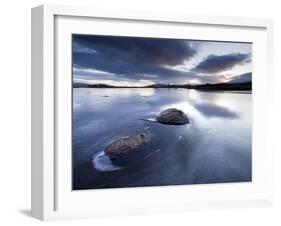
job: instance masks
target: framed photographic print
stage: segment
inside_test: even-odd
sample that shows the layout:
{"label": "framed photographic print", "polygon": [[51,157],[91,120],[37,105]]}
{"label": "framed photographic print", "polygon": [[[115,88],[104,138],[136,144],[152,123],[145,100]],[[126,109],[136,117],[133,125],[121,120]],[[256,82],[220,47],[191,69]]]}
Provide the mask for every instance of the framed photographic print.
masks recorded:
{"label": "framed photographic print", "polygon": [[273,26],[271,20],[243,18],[131,12],[105,11],[85,8],[45,5],[32,9],[32,216],[44,220],[119,215],[169,211],[182,211],[192,209],[262,206],[272,204],[272,150],[268,147],[266,117],[270,107],[272,76],[272,34]]}

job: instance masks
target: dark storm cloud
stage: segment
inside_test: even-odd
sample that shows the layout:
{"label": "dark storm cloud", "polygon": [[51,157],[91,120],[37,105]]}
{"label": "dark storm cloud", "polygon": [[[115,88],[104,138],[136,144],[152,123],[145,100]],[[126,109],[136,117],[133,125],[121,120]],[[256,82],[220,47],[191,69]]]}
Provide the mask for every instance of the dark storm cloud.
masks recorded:
{"label": "dark storm cloud", "polygon": [[[116,63],[120,63],[125,62],[128,64],[158,65],[166,65],[173,66],[181,64],[185,60],[187,60],[196,54],[196,50],[190,46],[190,42],[182,40],[148,38],[126,37],[97,36],[74,35],[73,38],[74,45],[78,46],[77,45],[81,48],[88,49],[88,53],[93,53],[94,55],[100,53],[109,60],[110,59]],[[75,47],[73,52],[78,52],[80,51],[75,51]]]}
{"label": "dark storm cloud", "polygon": [[236,54],[218,55],[210,55],[204,60],[199,63],[193,70],[197,72],[206,73],[215,73],[230,69],[237,65],[242,64],[243,64],[250,61],[250,55],[248,54],[234,53]]}
{"label": "dark storm cloud", "polygon": [[[94,54],[83,52],[78,52],[73,54],[74,68],[83,69],[87,69],[91,68],[102,71],[107,72],[107,74],[114,74],[120,76],[126,77],[129,79],[142,79],[145,77],[157,77],[160,75],[163,80],[175,77],[180,78],[187,78],[195,72],[183,72],[177,71],[167,68],[162,67],[159,65],[144,64],[136,63],[131,63],[133,62],[118,59],[110,58],[106,56],[98,54]],[[104,79],[108,77],[105,72]],[[80,76],[84,74],[80,72]],[[95,77],[93,73],[93,80]],[[90,73],[85,73],[88,75]]]}
{"label": "dark storm cloud", "polygon": [[[73,64],[74,68],[83,69],[93,69],[102,71],[107,73],[97,75],[96,73],[92,73],[92,79],[110,79],[114,76],[125,79],[153,79],[156,83],[159,79],[165,81],[171,79],[175,80],[184,79],[188,79],[195,72],[187,72],[177,71],[167,67],[181,64],[195,55],[197,52],[196,48],[192,47],[192,42],[181,40],[147,38],[99,36],[98,36],[73,35]],[[75,77],[79,76],[80,78],[84,75],[88,80],[91,73],[88,72],[84,73],[80,69],[79,74],[74,73]],[[161,74],[161,79],[159,77]]]}

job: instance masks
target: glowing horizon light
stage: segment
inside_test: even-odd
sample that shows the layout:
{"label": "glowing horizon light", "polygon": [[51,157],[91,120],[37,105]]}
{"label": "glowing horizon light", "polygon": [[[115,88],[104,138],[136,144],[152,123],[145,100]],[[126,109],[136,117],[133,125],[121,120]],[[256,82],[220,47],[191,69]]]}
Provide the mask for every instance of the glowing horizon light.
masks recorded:
{"label": "glowing horizon light", "polygon": [[192,85],[197,85],[202,83],[197,79],[191,79],[190,81],[189,79],[189,84]]}

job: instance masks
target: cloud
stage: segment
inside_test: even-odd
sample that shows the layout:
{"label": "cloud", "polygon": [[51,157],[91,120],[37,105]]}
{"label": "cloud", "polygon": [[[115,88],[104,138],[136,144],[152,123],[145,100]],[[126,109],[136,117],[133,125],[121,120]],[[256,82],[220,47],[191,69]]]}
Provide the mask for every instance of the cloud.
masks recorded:
{"label": "cloud", "polygon": [[73,52],[89,53],[98,54],[98,52],[96,50],[89,48],[86,46],[81,45],[79,42],[73,42],[72,49],[73,47]]}
{"label": "cloud", "polygon": [[73,70],[73,72],[76,74],[77,73],[81,75],[82,74],[93,74],[108,75],[115,75],[115,74],[104,71],[98,70],[91,68],[78,68],[74,67]]}
{"label": "cloud", "polygon": [[125,75],[125,78],[124,75],[120,74],[111,73],[106,71],[99,70],[92,68],[81,68],[73,67],[73,75],[74,79],[91,80],[114,80],[118,81],[119,80],[123,80],[127,79]]}
{"label": "cloud", "polygon": [[[120,60],[117,55],[114,57],[110,56],[106,56],[103,54],[93,54],[86,52],[73,52],[73,67],[81,69],[74,71],[74,77],[77,75],[90,77],[91,75],[93,80],[94,79],[98,78],[96,77],[114,75],[117,80],[119,76],[125,77],[128,79],[136,79],[134,80],[144,79],[144,77],[154,78],[155,82],[156,81],[160,80],[164,82],[172,79],[174,81],[182,79],[185,80],[195,76],[195,72],[182,72],[178,71],[168,68],[162,67],[159,65],[145,64],[137,63],[133,63],[127,60]],[[105,73],[96,73],[97,71],[101,71]],[[94,70],[88,70],[92,68]]]}
{"label": "cloud", "polygon": [[217,105],[216,104],[206,103],[197,103],[199,104],[194,104],[194,107],[202,114],[207,117],[220,117],[224,118],[235,119],[239,117],[237,113],[231,110],[226,107]]}
{"label": "cloud", "polygon": [[249,54],[235,53],[234,54],[218,55],[209,55],[206,59],[202,61],[193,68],[194,71],[201,73],[215,73],[224,71],[233,68],[234,66],[243,64],[249,61],[250,60],[250,56]]}
{"label": "cloud", "polygon": [[173,66],[181,64],[185,60],[187,60],[192,57],[197,53],[196,49],[192,46],[192,42],[182,40],[151,38],[125,37],[100,36],[86,35],[74,35],[73,38],[74,52],[80,52],[75,50],[88,50],[84,52],[88,52],[90,50],[94,52],[102,53],[104,57],[110,58],[112,60],[116,62],[120,62],[125,61],[129,63],[137,64],[160,65],[168,65]]}
{"label": "cloud", "polygon": [[231,81],[230,79],[229,83],[236,83],[251,82],[252,80],[252,74],[253,73],[250,72],[246,73],[236,76],[231,77]]}
{"label": "cloud", "polygon": [[[214,72],[231,67],[236,64],[242,64],[250,59],[248,54],[239,54],[211,55],[201,62],[202,56],[201,51],[206,51],[201,48],[202,41],[194,41],[169,39],[149,38],[127,37],[84,35],[73,35],[72,53],[73,67],[73,78],[81,80],[98,81],[112,80],[119,81],[134,81],[147,80],[151,82],[158,83],[182,84],[191,81],[196,81],[202,83],[212,83],[225,82],[229,81],[219,74],[214,77]],[[204,49],[208,49],[208,46]]]}

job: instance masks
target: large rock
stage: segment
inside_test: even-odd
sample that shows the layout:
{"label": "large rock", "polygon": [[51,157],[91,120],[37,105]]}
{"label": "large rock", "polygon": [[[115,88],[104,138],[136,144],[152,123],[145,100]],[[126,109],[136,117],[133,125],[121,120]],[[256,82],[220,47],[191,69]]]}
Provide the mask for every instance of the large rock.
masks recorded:
{"label": "large rock", "polygon": [[176,125],[181,125],[189,123],[190,121],[187,116],[184,112],[175,108],[171,108],[162,112],[157,116],[156,120],[161,123],[165,124]]}
{"label": "large rock", "polygon": [[150,142],[151,138],[150,134],[146,133],[139,133],[141,134],[137,134],[122,138],[119,139],[113,142],[108,146],[106,148],[104,151],[106,155],[110,157],[112,159],[117,159],[126,155],[132,153],[136,151],[142,146],[149,142]]}

